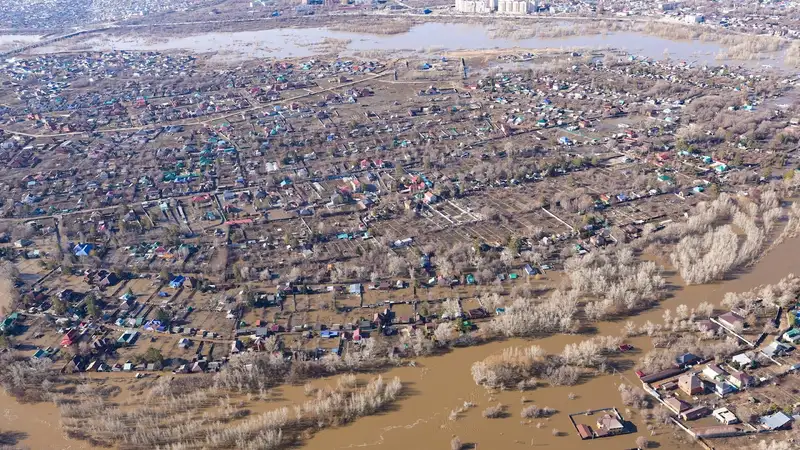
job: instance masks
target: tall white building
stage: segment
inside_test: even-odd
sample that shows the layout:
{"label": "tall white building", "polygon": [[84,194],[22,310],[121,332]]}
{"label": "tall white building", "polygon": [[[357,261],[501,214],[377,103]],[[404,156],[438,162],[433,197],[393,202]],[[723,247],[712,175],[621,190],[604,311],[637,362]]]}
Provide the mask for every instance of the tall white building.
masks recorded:
{"label": "tall white building", "polygon": [[455,0],[455,7],[456,11],[466,13],[489,13],[495,11],[497,8],[497,0]]}
{"label": "tall white building", "polygon": [[476,13],[481,14],[486,13],[497,12],[503,14],[527,14],[536,10],[538,6],[538,0],[455,0],[455,7],[456,11],[466,13]]}

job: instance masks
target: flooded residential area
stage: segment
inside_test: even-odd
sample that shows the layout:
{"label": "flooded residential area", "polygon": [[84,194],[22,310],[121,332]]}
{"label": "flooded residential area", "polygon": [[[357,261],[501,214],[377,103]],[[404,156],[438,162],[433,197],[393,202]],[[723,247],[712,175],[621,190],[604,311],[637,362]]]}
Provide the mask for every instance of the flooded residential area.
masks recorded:
{"label": "flooded residential area", "polygon": [[800,245],[800,93],[800,16],[797,5],[783,2],[744,6],[731,0],[658,4],[497,0],[288,1],[186,0],[67,3],[12,1],[0,11],[0,284],[0,447],[12,449],[515,449],[693,449],[792,450],[800,445]]}

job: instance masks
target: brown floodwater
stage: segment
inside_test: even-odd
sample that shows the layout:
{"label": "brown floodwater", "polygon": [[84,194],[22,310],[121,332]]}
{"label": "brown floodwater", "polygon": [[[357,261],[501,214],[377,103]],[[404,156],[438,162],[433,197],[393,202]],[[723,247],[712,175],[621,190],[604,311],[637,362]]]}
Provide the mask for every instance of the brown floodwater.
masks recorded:
{"label": "brown floodwater", "polygon": [[0,432],[7,433],[13,433],[19,441],[16,445],[33,449],[50,449],[55,450],[90,449],[95,448],[85,442],[68,439],[62,431],[60,423],[60,415],[57,407],[52,403],[21,404],[0,389]]}
{"label": "brown floodwater", "polygon": [[[474,362],[513,346],[539,345],[549,352],[558,354],[566,344],[584,340],[587,336],[556,335],[540,339],[511,339],[474,347],[457,349],[444,355],[418,359],[415,366],[399,367],[382,373],[385,378],[398,376],[403,382],[407,392],[390,411],[361,419],[348,426],[318,431],[303,447],[308,450],[326,450],[368,448],[378,450],[447,449],[454,435],[478,449],[502,449],[527,448],[616,450],[635,447],[635,439],[642,434],[666,449],[692,447],[684,442],[678,442],[672,430],[659,430],[651,437],[643,419],[634,413],[627,414],[617,390],[619,383],[637,380],[631,369],[625,373],[594,378],[576,386],[540,388],[532,391],[490,393],[474,384],[469,369]],[[597,324],[597,335],[619,335],[626,320],[641,324],[649,320],[659,323],[664,309],[684,304],[693,307],[706,300],[718,306],[725,293],[746,291],[761,285],[775,283],[800,265],[800,238],[792,238],[772,249],[755,265],[722,282],[698,286],[683,286],[676,275],[668,274],[668,282],[681,288],[658,307],[628,319]],[[87,443],[69,439],[60,431],[58,409],[52,404],[20,404],[0,391],[0,430],[25,433],[20,443],[31,448],[66,449],[92,448]],[[568,413],[615,406],[638,428],[634,434],[581,442],[569,421]],[[302,386],[287,386],[275,391],[272,401],[248,402],[254,413],[305,400]],[[523,396],[529,404],[555,408],[560,412],[548,419],[523,420],[519,417]],[[484,419],[481,410],[498,403],[507,405],[508,416],[498,419]],[[450,412],[462,406],[466,401],[477,405],[462,413],[456,421],[449,420]],[[627,340],[638,348],[648,348],[649,338],[641,337]],[[332,380],[315,380],[316,387],[336,383]],[[552,430],[558,430],[561,434],[555,437]]]}

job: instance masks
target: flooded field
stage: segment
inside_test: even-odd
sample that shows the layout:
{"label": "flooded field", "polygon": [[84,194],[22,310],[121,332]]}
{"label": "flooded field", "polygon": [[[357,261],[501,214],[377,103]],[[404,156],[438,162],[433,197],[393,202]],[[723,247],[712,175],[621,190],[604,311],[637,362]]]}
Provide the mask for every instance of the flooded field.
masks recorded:
{"label": "flooded field", "polygon": [[34,43],[40,40],[42,36],[32,35],[0,35],[0,51],[6,51],[17,47]]}
{"label": "flooded field", "polygon": [[518,48],[522,50],[591,48],[616,48],[651,58],[662,58],[667,54],[674,59],[711,63],[723,47],[714,43],[695,41],[677,41],[634,32],[623,32],[604,35],[573,36],[561,38],[537,38],[517,39],[496,37],[487,26],[468,24],[426,23],[413,27],[409,32],[392,35],[376,35],[334,31],[324,28],[291,28],[234,32],[213,32],[189,36],[157,37],[130,34],[113,36],[97,35],[86,40],[39,48],[36,53],[78,50],[187,50],[200,53],[216,52],[227,59],[305,57],[318,54],[325,49],[324,42],[332,43],[336,50],[346,53],[361,51],[385,51],[398,52],[474,50],[504,50]]}
{"label": "flooded field", "polygon": [[25,404],[17,403],[13,398],[7,395],[4,391],[0,390],[0,432],[11,436],[5,444],[17,445],[33,449],[50,449],[55,450],[78,449],[88,449],[95,448],[85,442],[68,439],[61,430],[59,410],[53,403]]}

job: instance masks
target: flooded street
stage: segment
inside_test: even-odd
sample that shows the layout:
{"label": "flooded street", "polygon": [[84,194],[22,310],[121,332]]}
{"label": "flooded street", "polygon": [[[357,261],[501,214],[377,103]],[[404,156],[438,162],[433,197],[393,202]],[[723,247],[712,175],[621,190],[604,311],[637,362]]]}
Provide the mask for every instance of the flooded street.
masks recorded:
{"label": "flooded street", "polygon": [[[120,35],[98,35],[79,42],[48,46],[37,49],[35,53],[48,53],[56,51],[87,50],[105,51],[114,50],[141,50],[154,51],[187,50],[200,53],[217,52],[220,56],[230,60],[256,58],[310,57],[321,52],[313,46],[322,44],[327,40],[333,43],[341,54],[347,55],[360,51],[385,51],[394,53],[433,52],[464,50],[503,50],[510,49],[531,50],[580,48],[585,49],[616,48],[650,58],[663,59],[667,52],[671,58],[700,63],[714,63],[716,55],[723,49],[721,45],[709,42],[672,40],[636,32],[623,32],[555,38],[531,38],[519,39],[496,37],[487,26],[473,24],[425,23],[413,27],[409,32],[390,35],[379,35],[334,31],[324,28],[290,28],[233,32],[212,32],[187,36],[156,38],[132,34]],[[780,64],[777,60],[765,60],[773,64]]]}

